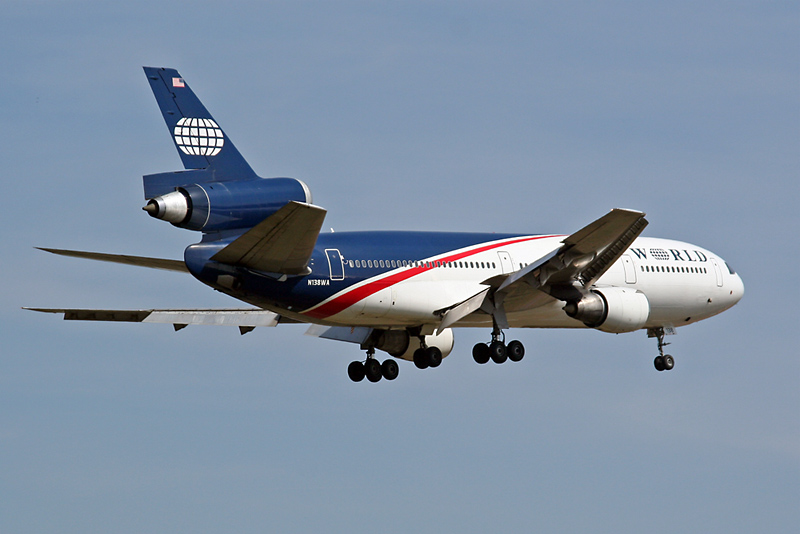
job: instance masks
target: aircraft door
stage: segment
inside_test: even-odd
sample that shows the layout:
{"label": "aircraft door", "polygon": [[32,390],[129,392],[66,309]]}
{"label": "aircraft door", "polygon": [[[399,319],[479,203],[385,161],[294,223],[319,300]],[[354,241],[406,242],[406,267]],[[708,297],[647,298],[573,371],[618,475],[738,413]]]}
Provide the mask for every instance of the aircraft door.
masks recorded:
{"label": "aircraft door", "polygon": [[719,288],[723,286],[723,281],[722,272],[720,266],[715,258],[711,258],[711,259],[715,273],[716,279],[716,284]]}
{"label": "aircraft door", "polygon": [[509,253],[504,251],[498,251],[498,254],[503,274],[507,274],[514,271],[513,263],[511,257]]}
{"label": "aircraft door", "polygon": [[338,249],[326,249],[325,252],[328,260],[330,272],[330,280],[344,280],[344,264],[343,259]]}
{"label": "aircraft door", "polygon": [[626,284],[635,284],[637,281],[636,270],[631,257],[627,255],[622,255],[622,263],[624,270]]}

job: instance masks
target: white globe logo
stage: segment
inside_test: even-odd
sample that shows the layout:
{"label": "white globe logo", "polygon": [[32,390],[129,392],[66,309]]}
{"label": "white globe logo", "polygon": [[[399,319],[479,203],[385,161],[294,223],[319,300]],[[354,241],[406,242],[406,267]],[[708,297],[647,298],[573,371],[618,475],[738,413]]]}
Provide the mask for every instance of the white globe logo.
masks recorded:
{"label": "white globe logo", "polygon": [[224,144],[223,133],[217,124],[211,119],[195,118],[181,118],[178,122],[174,129],[174,137],[177,145],[186,155],[216,156],[220,151]]}

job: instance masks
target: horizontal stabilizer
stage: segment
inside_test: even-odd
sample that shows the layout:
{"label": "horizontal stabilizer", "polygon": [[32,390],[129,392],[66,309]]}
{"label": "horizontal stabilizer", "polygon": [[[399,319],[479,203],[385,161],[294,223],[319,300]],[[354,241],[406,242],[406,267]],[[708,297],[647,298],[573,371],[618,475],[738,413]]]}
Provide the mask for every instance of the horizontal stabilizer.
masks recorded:
{"label": "horizontal stabilizer", "polygon": [[213,256],[211,260],[226,264],[245,267],[260,271],[293,275],[304,275],[310,272],[308,264],[327,211],[323,208],[309,204],[297,202],[291,202],[236,239]]}
{"label": "horizontal stabilizer", "polygon": [[64,320],[122,322],[137,322],[171,324],[178,326],[195,325],[207,325],[236,326],[248,328],[276,326],[280,320],[280,315],[266,310],[256,309],[231,309],[161,310],[118,310],[23,308],[28,310],[47,313],[64,314]]}
{"label": "horizontal stabilizer", "polygon": [[59,255],[128,265],[180,272],[189,272],[184,262],[179,260],[174,260],[136,256],[89,252],[35,247],[41,250]]}

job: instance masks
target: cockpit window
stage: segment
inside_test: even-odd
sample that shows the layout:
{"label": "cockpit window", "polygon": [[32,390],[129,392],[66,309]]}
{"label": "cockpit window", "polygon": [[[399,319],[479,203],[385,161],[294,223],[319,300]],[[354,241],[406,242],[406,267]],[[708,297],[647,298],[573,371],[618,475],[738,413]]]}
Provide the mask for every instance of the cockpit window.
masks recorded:
{"label": "cockpit window", "polygon": [[732,275],[736,274],[732,267],[726,262],[725,263],[726,265],[730,274]]}

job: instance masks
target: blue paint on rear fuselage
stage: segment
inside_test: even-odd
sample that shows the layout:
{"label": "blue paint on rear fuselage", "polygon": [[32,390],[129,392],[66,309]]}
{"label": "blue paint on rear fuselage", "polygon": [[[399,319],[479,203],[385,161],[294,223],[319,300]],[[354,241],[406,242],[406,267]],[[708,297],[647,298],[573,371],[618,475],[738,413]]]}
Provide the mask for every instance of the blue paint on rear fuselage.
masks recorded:
{"label": "blue paint on rear fuselage", "polygon": [[[280,281],[280,274],[261,273],[247,269],[236,268],[210,261],[211,257],[237,237],[230,236],[217,240],[206,240],[187,248],[184,257],[187,267],[202,282],[243,301],[272,310],[302,311],[316,305],[335,294],[355,284],[398,268],[391,266],[391,262],[421,261],[456,250],[504,239],[522,237],[518,234],[459,233],[431,232],[370,231],[366,232],[339,232],[319,235],[309,266],[312,272],[307,276],[293,276]],[[334,268],[333,280],[327,250],[337,250],[343,261],[343,273]],[[361,267],[350,267],[350,260],[358,261]],[[231,288],[229,282],[234,279],[235,283]]]}

